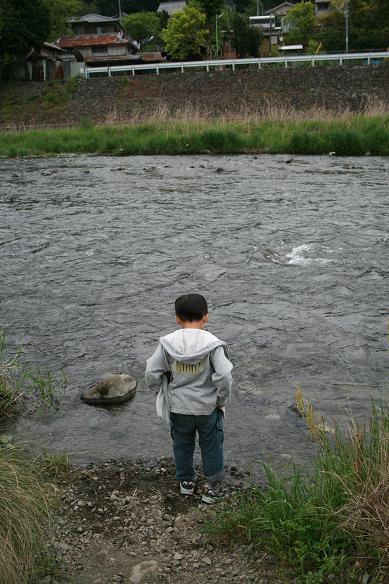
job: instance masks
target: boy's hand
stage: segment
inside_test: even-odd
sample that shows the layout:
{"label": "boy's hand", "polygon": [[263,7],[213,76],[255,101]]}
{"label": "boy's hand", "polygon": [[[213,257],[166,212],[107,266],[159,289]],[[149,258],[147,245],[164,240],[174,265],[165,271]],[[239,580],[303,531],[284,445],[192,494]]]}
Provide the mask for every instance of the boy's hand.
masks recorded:
{"label": "boy's hand", "polygon": [[225,411],[225,406],[217,406],[217,409],[221,411],[224,418],[224,419],[226,418]]}

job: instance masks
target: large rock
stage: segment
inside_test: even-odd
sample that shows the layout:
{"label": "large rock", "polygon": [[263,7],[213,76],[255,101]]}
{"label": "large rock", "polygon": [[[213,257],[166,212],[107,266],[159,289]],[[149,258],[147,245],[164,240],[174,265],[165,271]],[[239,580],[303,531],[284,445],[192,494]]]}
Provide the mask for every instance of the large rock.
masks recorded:
{"label": "large rock", "polygon": [[110,405],[123,403],[133,398],[136,392],[136,380],[132,376],[124,374],[115,374],[108,376],[88,389],[82,394],[81,399],[86,403],[94,405]]}

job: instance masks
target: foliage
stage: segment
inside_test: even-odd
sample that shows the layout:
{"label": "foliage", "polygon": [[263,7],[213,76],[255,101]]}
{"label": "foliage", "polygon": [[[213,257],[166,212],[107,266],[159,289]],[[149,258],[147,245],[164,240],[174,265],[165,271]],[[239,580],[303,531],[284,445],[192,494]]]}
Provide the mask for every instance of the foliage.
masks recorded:
{"label": "foliage", "polygon": [[44,544],[44,528],[50,517],[50,507],[53,500],[53,494],[47,485],[43,484],[36,466],[35,462],[27,459],[18,448],[0,448],[0,581],[9,584],[26,584],[37,561],[41,555]]}
{"label": "foliage", "polygon": [[162,32],[162,37],[165,44],[166,51],[174,58],[184,60],[190,58],[199,58],[206,47],[207,41],[206,15],[194,6],[188,5],[183,10],[172,15],[169,20],[167,26]]}
{"label": "foliage", "polygon": [[285,16],[285,21],[288,31],[286,36],[288,44],[301,44],[306,45],[314,30],[315,22],[315,9],[313,3],[308,0],[304,0],[291,8]]}
{"label": "foliage", "polygon": [[224,4],[224,0],[198,0],[196,2],[199,6],[202,12],[206,14],[208,21],[210,21],[215,18],[215,16],[222,13]]}
{"label": "foliage", "polygon": [[42,0],[42,3],[48,15],[50,29],[47,40],[54,41],[63,35],[71,35],[71,29],[67,22],[68,18],[82,15],[87,10],[83,0]]}
{"label": "foliage", "polygon": [[[151,42],[152,47],[156,45],[160,39],[161,23],[159,15],[154,12],[140,12],[132,14],[122,19],[122,24],[125,30],[133,39],[142,44],[152,37],[154,37]],[[149,45],[150,43],[145,43]]]}
{"label": "foliage", "polygon": [[[377,49],[386,50],[389,38],[389,3],[381,0],[349,0],[349,44],[350,50],[360,50]],[[331,0],[330,11],[317,19],[314,37],[322,43],[327,51],[337,51],[345,49],[345,0]]]}
{"label": "foliage", "polygon": [[[160,1],[161,0],[121,0],[121,7],[123,13],[130,14],[143,11],[157,11]],[[108,16],[118,16],[118,0],[85,0],[85,2],[88,7],[88,12],[96,12]]]}
{"label": "foliage", "polygon": [[250,27],[247,17],[236,14],[233,19],[232,24],[233,35],[232,38],[232,43],[239,57],[259,57],[259,48],[263,38],[263,32],[259,29]]}
{"label": "foliage", "polygon": [[326,581],[326,575],[337,574],[353,581],[363,568],[375,573],[376,582],[383,582],[389,565],[389,407],[379,409],[373,406],[369,425],[365,427],[350,419],[347,437],[343,435],[338,428],[330,438],[324,431],[317,434],[318,451],[312,474],[308,476],[294,465],[288,477],[282,476],[270,467],[264,466],[267,482],[265,489],[253,488],[237,496],[214,515],[205,530],[222,540],[239,540],[249,543],[254,551],[266,551],[288,562],[298,574],[302,582],[319,584]]}
{"label": "foliage", "polygon": [[49,32],[49,19],[42,0],[0,0],[0,17],[3,21],[0,38],[0,73],[1,77],[6,78],[10,77],[17,68],[23,68],[26,56],[32,47],[39,47],[41,43],[47,39]]}

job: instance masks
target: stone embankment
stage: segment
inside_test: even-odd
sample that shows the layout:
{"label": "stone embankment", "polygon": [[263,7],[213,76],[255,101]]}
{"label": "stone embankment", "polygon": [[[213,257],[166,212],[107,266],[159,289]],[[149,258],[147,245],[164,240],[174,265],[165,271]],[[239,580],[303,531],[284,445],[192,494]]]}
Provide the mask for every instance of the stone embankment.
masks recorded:
{"label": "stone embankment", "polygon": [[178,111],[187,111],[189,118],[196,114],[210,116],[261,113],[276,113],[277,108],[304,111],[321,108],[337,113],[346,111],[361,112],[378,106],[389,108],[389,63],[371,66],[343,66],[280,68],[272,69],[220,70],[209,72],[166,73],[159,75],[144,75],[97,78],[72,82],[72,90],[67,92],[55,91],[47,84],[37,83],[4,84],[0,89],[0,126],[13,123],[60,125],[92,122],[107,123],[144,118],[156,113],[156,118]]}

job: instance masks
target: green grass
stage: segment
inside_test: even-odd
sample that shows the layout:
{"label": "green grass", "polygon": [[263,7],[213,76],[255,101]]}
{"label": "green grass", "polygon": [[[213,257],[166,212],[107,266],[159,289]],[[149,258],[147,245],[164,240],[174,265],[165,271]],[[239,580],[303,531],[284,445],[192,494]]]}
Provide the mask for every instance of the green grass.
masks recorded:
{"label": "green grass", "polygon": [[65,129],[35,130],[11,133],[0,133],[0,155],[8,157],[73,153],[88,153],[118,155],[198,154],[203,153],[223,154],[260,153],[281,154],[279,153],[315,155],[333,153],[343,156],[365,155],[367,153],[374,155],[389,155],[389,116],[385,115],[377,116],[353,116],[322,120],[269,120],[260,122],[256,120],[199,122],[169,120],[128,125],[106,126],[94,126],[86,123],[81,127]]}
{"label": "green grass", "polygon": [[323,430],[316,433],[318,452],[312,472],[308,473],[293,465],[288,476],[282,476],[269,466],[264,466],[268,485],[263,490],[254,487],[235,497],[216,511],[211,520],[204,528],[211,538],[222,542],[239,541],[249,546],[252,552],[266,552],[276,556],[287,565],[292,567],[300,582],[308,584],[326,583],[328,574],[335,574],[342,583],[360,582],[361,574],[368,573],[373,576],[372,582],[388,582],[389,574],[389,408],[379,410],[373,407],[370,423],[367,427],[360,427],[351,419],[347,437],[338,430],[332,435]]}
{"label": "green grass", "polygon": [[54,407],[56,392],[63,389],[67,383],[67,379],[63,372],[42,371],[39,367],[32,367],[25,365],[22,361],[23,347],[19,347],[11,356],[6,355],[7,351],[6,346],[6,335],[0,331],[0,419],[8,417],[17,410],[24,397],[33,396],[38,403],[44,404],[49,407]]}
{"label": "green grass", "polygon": [[37,564],[41,563],[44,556],[44,538],[50,516],[50,510],[53,500],[53,494],[50,488],[43,483],[34,461],[28,459],[16,448],[0,448],[0,583],[5,584],[22,584],[27,583]]}
{"label": "green grass", "polygon": [[38,467],[41,474],[48,477],[48,478],[56,480],[61,478],[69,473],[70,466],[69,457],[67,452],[62,452],[58,453],[54,452],[44,452],[36,461]]}

